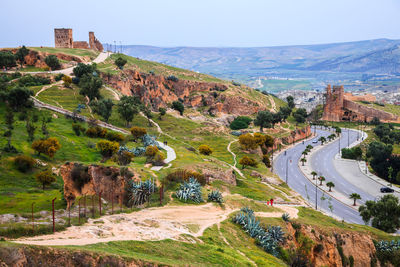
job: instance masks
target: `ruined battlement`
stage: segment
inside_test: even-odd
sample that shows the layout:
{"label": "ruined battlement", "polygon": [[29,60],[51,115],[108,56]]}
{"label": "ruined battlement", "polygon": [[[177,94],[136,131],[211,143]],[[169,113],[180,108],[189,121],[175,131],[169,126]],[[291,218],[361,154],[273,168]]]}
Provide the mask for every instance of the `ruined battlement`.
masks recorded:
{"label": "ruined battlement", "polygon": [[62,28],[57,28],[59,29],[54,29],[55,43],[55,47],[58,48],[71,48],[90,49],[102,52],[103,51],[103,47],[100,41],[95,37],[94,32],[89,32],[89,43],[86,41],[73,41],[73,36],[72,29]]}
{"label": "ruined battlement", "polygon": [[344,89],[343,86],[333,86],[333,89],[329,84],[326,89],[326,95],[323,115],[322,120],[331,121],[358,121],[369,122],[375,117],[379,118],[382,122],[399,122],[400,118],[397,116],[387,112],[369,107],[363,106],[355,101],[367,101],[372,102],[376,101],[375,96],[369,94],[356,96],[350,93],[344,93]]}
{"label": "ruined battlement", "polygon": [[54,29],[55,41],[55,47],[58,48],[73,48],[73,40],[72,29],[62,28],[58,28],[60,29]]}

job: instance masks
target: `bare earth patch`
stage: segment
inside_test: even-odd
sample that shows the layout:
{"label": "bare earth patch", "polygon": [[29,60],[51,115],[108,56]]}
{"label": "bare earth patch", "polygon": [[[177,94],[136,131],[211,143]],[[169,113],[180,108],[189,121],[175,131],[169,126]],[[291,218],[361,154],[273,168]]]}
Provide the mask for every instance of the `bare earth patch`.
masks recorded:
{"label": "bare earth patch", "polygon": [[[202,235],[204,230],[227,219],[230,213],[239,210],[228,207],[222,208],[211,203],[202,205],[172,206],[144,209],[140,211],[127,214],[120,214],[104,216],[98,219],[90,219],[85,225],[79,226],[73,226],[64,231],[53,234],[34,237],[17,239],[15,242],[20,243],[38,245],[84,245],[102,242],[130,240],[136,240],[140,241],[169,239],[182,240],[181,234],[185,234],[197,237]],[[279,206],[279,208],[289,213],[291,218],[296,218],[298,210],[293,207],[289,207]],[[283,212],[257,212],[256,215],[264,217],[280,217]]]}

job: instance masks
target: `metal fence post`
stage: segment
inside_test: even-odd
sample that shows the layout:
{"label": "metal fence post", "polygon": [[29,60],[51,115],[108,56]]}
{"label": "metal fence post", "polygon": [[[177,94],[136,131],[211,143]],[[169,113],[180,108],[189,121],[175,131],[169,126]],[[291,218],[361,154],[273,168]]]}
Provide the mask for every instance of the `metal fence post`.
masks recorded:
{"label": "metal fence post", "polygon": [[32,228],[34,234],[34,206],[35,202],[33,202],[31,206],[32,218]]}
{"label": "metal fence post", "polygon": [[55,197],[52,201],[52,212],[53,226],[53,233],[55,233],[55,215],[54,202],[56,199]]}

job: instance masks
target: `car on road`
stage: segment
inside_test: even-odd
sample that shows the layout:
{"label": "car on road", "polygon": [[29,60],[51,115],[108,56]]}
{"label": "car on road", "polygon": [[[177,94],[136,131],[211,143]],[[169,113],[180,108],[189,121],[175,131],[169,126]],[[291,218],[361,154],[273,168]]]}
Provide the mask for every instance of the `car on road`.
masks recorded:
{"label": "car on road", "polygon": [[318,143],[318,140],[316,139],[311,142],[313,143]]}
{"label": "car on road", "polygon": [[392,193],[395,191],[391,188],[387,187],[382,187],[381,189],[380,187],[380,192],[383,193]]}

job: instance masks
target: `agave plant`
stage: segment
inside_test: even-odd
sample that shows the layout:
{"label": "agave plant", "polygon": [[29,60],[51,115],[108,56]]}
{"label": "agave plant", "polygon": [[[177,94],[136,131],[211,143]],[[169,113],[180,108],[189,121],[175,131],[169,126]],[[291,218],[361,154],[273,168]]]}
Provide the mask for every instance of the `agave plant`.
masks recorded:
{"label": "agave plant", "polygon": [[145,153],[146,149],[145,147],[139,147],[130,149],[124,146],[121,146],[118,152],[126,151],[132,153],[137,157],[143,155]]}
{"label": "agave plant", "polygon": [[381,241],[375,242],[375,246],[377,251],[390,252],[395,251],[400,249],[400,240],[397,241],[395,240],[388,241],[382,240]]}
{"label": "agave plant", "polygon": [[195,178],[191,177],[187,183],[186,181],[182,184],[180,184],[180,186],[177,192],[176,191],[176,196],[181,200],[185,202],[189,200],[191,200],[195,202],[195,203],[199,203],[204,201],[202,197],[201,189],[201,185]]}
{"label": "agave plant", "polygon": [[257,244],[261,247],[267,252],[277,257],[279,253],[278,251],[279,245],[283,243],[284,239],[284,233],[280,226],[269,226],[266,231],[261,225],[259,221],[255,218],[253,210],[247,207],[241,209],[241,212],[235,215],[232,219],[233,222],[242,226],[242,227],[249,235],[257,240]]}
{"label": "agave plant", "polygon": [[284,213],[283,215],[282,213],[282,218],[285,222],[289,222],[290,218],[290,217],[288,213]]}
{"label": "agave plant", "polygon": [[244,207],[240,210],[243,212],[247,214],[252,214],[250,215],[254,214],[254,212],[251,208],[247,207]]}
{"label": "agave plant", "polygon": [[154,193],[157,189],[153,181],[149,179],[147,179],[147,180],[143,182],[141,181],[136,183],[132,181],[130,181],[128,186],[129,200],[129,204],[132,205],[141,205],[148,201],[152,193]]}
{"label": "agave plant", "polygon": [[222,195],[219,191],[220,190],[214,190],[208,194],[208,200],[211,201],[219,203],[222,203],[223,202],[223,198]]}
{"label": "agave plant", "polygon": [[146,134],[142,136],[142,140],[144,147],[151,146],[155,146],[160,149],[161,149],[160,145],[159,144],[156,140],[156,137],[155,136],[151,136],[151,135]]}

